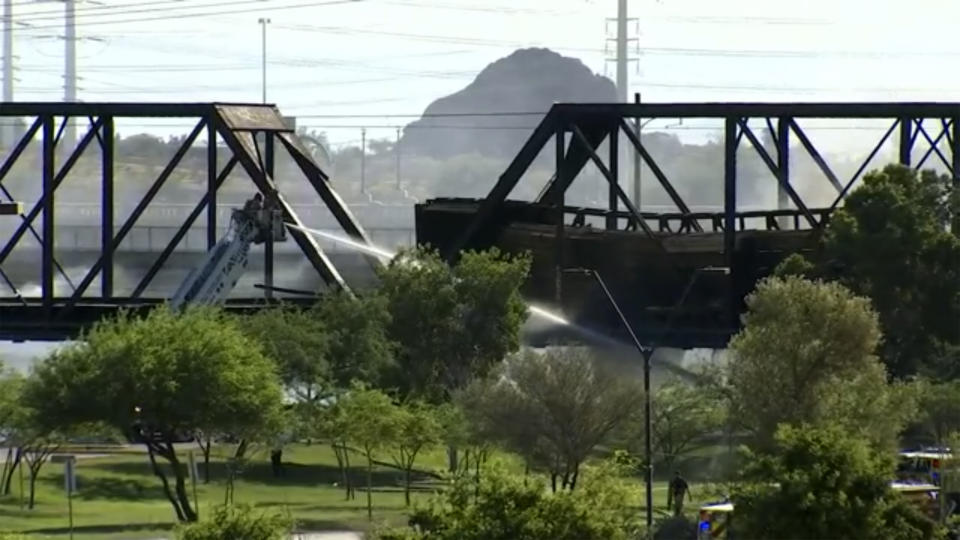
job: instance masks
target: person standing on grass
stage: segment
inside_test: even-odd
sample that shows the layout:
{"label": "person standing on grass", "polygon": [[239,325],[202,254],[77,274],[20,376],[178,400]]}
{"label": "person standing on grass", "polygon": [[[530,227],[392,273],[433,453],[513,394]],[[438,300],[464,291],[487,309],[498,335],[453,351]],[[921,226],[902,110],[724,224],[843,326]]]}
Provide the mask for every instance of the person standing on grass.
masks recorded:
{"label": "person standing on grass", "polygon": [[682,514],[684,501],[685,496],[692,501],[692,496],[690,492],[689,486],[685,479],[681,476],[679,471],[676,471],[673,478],[670,483],[668,489],[668,497],[667,504],[668,508],[673,507],[674,515],[678,516]]}

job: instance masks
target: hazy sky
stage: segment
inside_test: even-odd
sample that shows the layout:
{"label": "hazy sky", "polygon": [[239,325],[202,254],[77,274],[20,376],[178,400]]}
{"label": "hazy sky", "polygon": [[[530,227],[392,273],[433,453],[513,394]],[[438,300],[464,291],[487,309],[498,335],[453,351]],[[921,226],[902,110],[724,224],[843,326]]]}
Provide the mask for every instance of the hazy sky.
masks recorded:
{"label": "hazy sky", "polygon": [[[342,126],[387,126],[369,131],[372,137],[393,136],[393,126],[407,119],[349,117],[353,115],[417,114],[432,100],[462,88],[482,67],[521,46],[544,46],[581,59],[597,73],[614,73],[605,49],[615,27],[605,21],[616,14],[616,0],[369,0],[342,2],[297,0],[102,0],[78,2],[80,97],[85,100],[152,101],[260,101],[261,91],[259,17],[268,17],[268,98],[305,125],[328,131],[333,140],[345,144],[359,138],[359,130]],[[637,30],[639,66],[631,68],[631,92],[642,91],[646,101],[815,100],[955,100],[960,78],[952,66],[960,55],[960,43],[950,39],[960,7],[946,0],[918,0],[913,2],[812,0],[797,2],[746,0],[631,0],[632,32]],[[62,3],[13,0],[16,12],[17,100],[59,100],[62,96]]]}

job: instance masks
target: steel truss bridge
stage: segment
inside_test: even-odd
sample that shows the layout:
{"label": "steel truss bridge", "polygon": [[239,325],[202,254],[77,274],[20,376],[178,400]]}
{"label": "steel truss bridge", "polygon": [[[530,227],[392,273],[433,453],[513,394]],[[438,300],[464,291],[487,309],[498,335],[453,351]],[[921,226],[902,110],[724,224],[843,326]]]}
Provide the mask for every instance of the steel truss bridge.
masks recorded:
{"label": "steel truss bridge", "polygon": [[[19,223],[0,248],[0,285],[20,294],[20,290],[3,269],[14,250],[30,234],[39,243],[38,292],[34,297],[17,296],[0,300],[0,339],[61,339],[118,308],[142,309],[160,302],[160,298],[145,298],[144,293],[167,263],[200,215],[206,215],[206,249],[211,248],[219,239],[217,196],[223,182],[238,165],[252,181],[251,192],[258,191],[281,208],[290,235],[301,255],[329,288],[348,288],[345,278],[314,238],[295,227],[304,225],[291,203],[277,189],[273,177],[278,151],[286,152],[299,169],[301,183],[311,188],[345,234],[360,242],[369,243],[369,236],[274,106],[214,103],[182,104],[94,103],[1,103],[0,117],[29,119],[29,127],[0,165],[0,194],[8,201],[19,200],[3,182],[33,140],[39,138],[41,157],[37,177],[42,186],[40,199],[19,214]],[[130,293],[115,295],[115,261],[123,244],[192,146],[206,144],[206,188],[163,247],[152,254],[152,261]],[[122,118],[192,118],[197,123],[125,219],[117,219],[115,189],[115,122]],[[95,259],[78,282],[70,280],[57,256],[57,242],[64,237],[58,233],[57,192],[78,160],[90,146],[100,146],[99,221]],[[63,135],[69,121],[89,126],[74,148],[65,148]],[[274,246],[268,242],[263,250],[265,282],[270,286],[274,272]],[[240,298],[229,303],[232,309],[250,309],[265,302],[263,296],[256,298]],[[72,292],[67,296],[57,296],[54,284],[58,276],[70,282]],[[226,161],[218,164],[218,145],[222,143],[231,153]],[[380,264],[370,257],[369,265]]]}
{"label": "steel truss bridge", "polygon": [[[722,347],[738,327],[744,296],[788,254],[813,248],[816,237],[868,168],[881,166],[874,159],[888,141],[896,137],[900,164],[919,168],[938,159],[957,182],[960,177],[960,103],[661,103],[653,104],[556,104],[548,113],[484,199],[435,199],[417,206],[417,240],[439,246],[450,261],[462,250],[498,246],[509,251],[531,250],[534,256],[533,275],[526,288],[527,296],[557,306],[583,326],[608,334],[624,332],[611,307],[591,278],[562,270],[580,267],[594,269],[607,281],[639,336],[648,343],[685,347]],[[712,119],[723,123],[723,157],[717,168],[717,182],[722,185],[723,209],[717,212],[693,212],[633,129],[630,119]],[[851,177],[840,178],[798,123],[801,119],[887,119],[888,127]],[[643,160],[676,208],[672,213],[640,212],[619,184],[622,139]],[[753,148],[778,188],[782,208],[748,212],[738,206],[738,157]],[[789,156],[796,151],[807,154],[835,193],[832,204],[818,209],[806,203],[793,186]],[[590,161],[610,185],[607,208],[576,208],[565,205],[565,193]],[[535,201],[514,201],[507,198],[542,150],[554,147],[555,171]],[[769,151],[759,137],[766,135],[774,142]],[[703,272],[706,267],[722,267],[723,273]],[[607,156],[601,155],[600,146],[606,141]],[[588,218],[600,227],[588,227]]]}
{"label": "steel truss bridge", "polygon": [[[537,301],[557,303],[580,321],[594,321],[606,331],[616,327],[608,306],[582,278],[557,271],[578,265],[602,272],[644,340],[681,347],[722,345],[736,327],[744,293],[787,252],[802,250],[825,224],[888,140],[897,137],[900,163],[918,168],[936,158],[957,178],[960,171],[960,103],[671,103],[667,104],[557,104],[548,113],[484,199],[436,199],[415,207],[417,241],[436,245],[452,261],[462,249],[498,245],[510,250],[531,249],[536,259],[526,294]],[[17,223],[10,234],[0,238],[0,288],[21,293],[0,297],[0,339],[61,339],[118,308],[145,309],[163,300],[148,294],[152,282],[186,250],[210,249],[217,241],[225,219],[217,210],[218,193],[228,175],[238,167],[251,179],[251,187],[279,205],[288,224],[302,226],[298,205],[322,204],[336,226],[359,242],[370,242],[370,234],[337,194],[326,176],[274,106],[213,103],[176,104],[97,103],[0,103],[0,117],[29,119],[27,130],[0,163],[0,204],[20,200],[5,181],[30,144],[41,146],[37,178],[42,187],[39,199],[15,215],[0,217]],[[723,187],[723,207],[717,211],[693,211],[626,121],[643,118],[722,120],[724,153],[716,179]],[[196,125],[124,219],[118,215],[116,195],[115,122],[125,118],[192,118]],[[179,225],[147,235],[147,263],[129,291],[118,288],[114,269],[138,234],[154,225],[145,217],[161,206],[155,198],[193,146],[206,146],[206,187],[190,205],[177,211]],[[100,148],[99,208],[86,210],[100,221],[72,247],[92,257],[81,278],[70,282],[69,294],[59,295],[55,282],[66,275],[61,257],[75,233],[62,231],[69,218],[57,213],[71,206],[56,197],[74,165],[91,146]],[[889,127],[852,177],[840,178],[797,122],[815,118],[889,120]],[[328,288],[346,288],[348,270],[314,238],[291,226],[288,231],[296,248],[264,246],[262,266],[265,284],[273,283],[275,260],[297,256]],[[621,139],[640,155],[677,209],[671,212],[640,212],[618,183]],[[762,210],[737,207],[738,154],[751,148],[759,155],[791,208]],[[792,186],[790,152],[807,153],[836,193],[834,202],[823,209],[809,206]],[[565,204],[565,193],[590,161],[610,184],[607,208],[577,208]],[[540,151],[551,143],[556,153],[555,173],[535,201],[510,201],[509,194]],[[280,151],[294,161],[301,182],[317,199],[288,201],[274,183],[274,166]],[[39,249],[39,264],[33,265],[39,286],[34,294],[24,294],[8,274],[17,249]],[[229,309],[256,309],[271,299],[264,292],[230,301]],[[88,126],[74,148],[67,148],[63,136],[68,120]],[[710,265],[729,268],[729,277],[695,279],[696,271]],[[205,227],[200,239],[190,232],[202,214]],[[764,131],[775,141],[771,152],[759,141]],[[599,155],[606,139],[609,155]],[[217,147],[230,149],[225,160]],[[379,262],[362,258],[364,265],[373,266]],[[24,246],[29,237],[39,248]]]}

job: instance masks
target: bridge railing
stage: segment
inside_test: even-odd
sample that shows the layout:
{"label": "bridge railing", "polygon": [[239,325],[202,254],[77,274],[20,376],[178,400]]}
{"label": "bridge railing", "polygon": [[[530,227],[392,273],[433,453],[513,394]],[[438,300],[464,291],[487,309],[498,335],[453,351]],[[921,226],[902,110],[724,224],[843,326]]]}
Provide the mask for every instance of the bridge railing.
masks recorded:
{"label": "bridge railing", "polygon": [[[723,232],[725,214],[721,211],[697,211],[689,213],[671,212],[666,213],[654,212],[639,212],[646,224],[659,232],[681,234],[696,232],[698,228],[705,232]],[[752,230],[780,231],[785,230],[808,230],[812,229],[803,211],[795,209],[781,210],[752,210],[736,212],[734,222],[737,231]],[[595,224],[603,228],[608,223],[615,223],[618,230],[640,230],[635,216],[628,211],[620,211],[596,208],[576,207],[565,207],[564,211],[567,216],[574,216],[569,223],[572,227],[582,227]],[[834,210],[829,208],[812,208],[807,210],[817,221],[820,226],[825,225]]]}

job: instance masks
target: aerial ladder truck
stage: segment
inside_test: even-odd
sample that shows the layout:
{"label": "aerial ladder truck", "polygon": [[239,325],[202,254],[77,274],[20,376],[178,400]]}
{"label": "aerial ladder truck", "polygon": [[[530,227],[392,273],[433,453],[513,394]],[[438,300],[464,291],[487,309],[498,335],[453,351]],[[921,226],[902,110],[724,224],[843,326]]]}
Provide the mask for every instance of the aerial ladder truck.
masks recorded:
{"label": "aerial ladder truck", "polygon": [[253,198],[247,201],[242,209],[232,209],[229,229],[224,237],[206,254],[201,264],[190,273],[170,300],[170,307],[177,312],[189,305],[219,305],[225,301],[246,269],[251,245],[260,244],[270,240],[282,242],[286,240],[286,230],[280,210],[264,203],[261,195],[257,193]]}

